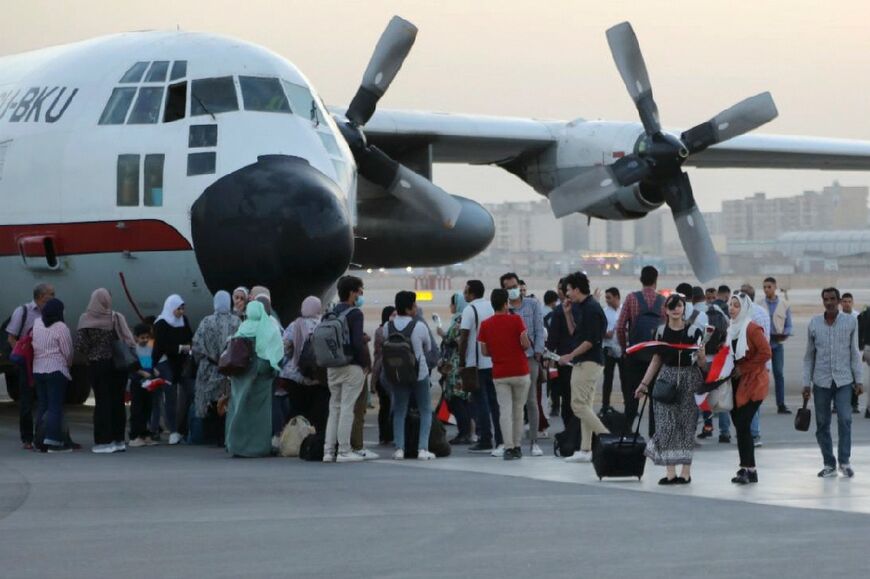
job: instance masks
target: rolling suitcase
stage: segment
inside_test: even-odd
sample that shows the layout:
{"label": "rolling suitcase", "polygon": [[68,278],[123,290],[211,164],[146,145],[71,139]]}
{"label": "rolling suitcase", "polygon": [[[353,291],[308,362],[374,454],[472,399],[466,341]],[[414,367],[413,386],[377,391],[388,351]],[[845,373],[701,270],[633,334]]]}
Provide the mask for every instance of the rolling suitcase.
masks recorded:
{"label": "rolling suitcase", "polygon": [[637,477],[639,481],[643,475],[646,461],[645,450],[647,441],[639,434],[641,419],[646,406],[645,398],[637,419],[637,428],[633,434],[604,434],[596,437],[593,447],[593,456],[592,460],[595,471],[600,480],[606,477]]}
{"label": "rolling suitcase", "polygon": [[629,432],[630,425],[626,423],[626,415],[610,407],[598,414],[599,418],[611,434],[625,434]]}

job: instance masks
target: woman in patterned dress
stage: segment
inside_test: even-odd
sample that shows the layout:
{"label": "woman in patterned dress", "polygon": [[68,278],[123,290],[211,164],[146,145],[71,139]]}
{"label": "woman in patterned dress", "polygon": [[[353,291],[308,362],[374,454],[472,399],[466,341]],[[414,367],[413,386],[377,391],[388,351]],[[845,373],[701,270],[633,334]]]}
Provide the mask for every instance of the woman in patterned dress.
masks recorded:
{"label": "woman in patterned dress", "polygon": [[469,394],[462,389],[459,378],[459,349],[460,325],[462,313],[467,304],[462,294],[458,292],[451,297],[450,311],[453,316],[447,330],[442,336],[441,357],[438,368],[442,375],[443,394],[451,413],[456,417],[458,432],[456,437],[449,441],[451,445],[462,445],[471,443],[471,420],[468,405]]}

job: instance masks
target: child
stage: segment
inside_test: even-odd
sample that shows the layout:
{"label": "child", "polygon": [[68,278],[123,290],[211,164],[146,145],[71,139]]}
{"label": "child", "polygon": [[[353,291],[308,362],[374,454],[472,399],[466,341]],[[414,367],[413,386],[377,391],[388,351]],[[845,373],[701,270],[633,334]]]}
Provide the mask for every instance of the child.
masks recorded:
{"label": "child", "polygon": [[159,443],[153,438],[147,427],[152,413],[152,400],[156,395],[149,390],[143,387],[143,382],[153,379],[151,333],[149,326],[142,324],[137,324],[134,329],[134,335],[136,343],[136,354],[139,360],[139,368],[131,373],[131,393],[132,397],[131,406],[130,447],[152,446]]}

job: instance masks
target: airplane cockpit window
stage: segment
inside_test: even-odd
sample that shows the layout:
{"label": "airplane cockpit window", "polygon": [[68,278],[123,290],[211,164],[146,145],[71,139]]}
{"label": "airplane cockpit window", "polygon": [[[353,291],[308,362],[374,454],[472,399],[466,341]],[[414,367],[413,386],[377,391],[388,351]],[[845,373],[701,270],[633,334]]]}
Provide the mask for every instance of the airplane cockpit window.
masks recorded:
{"label": "airplane cockpit window", "polygon": [[171,73],[170,78],[170,82],[178,79],[183,78],[187,75],[187,61],[175,61],[173,64]]}
{"label": "airplane cockpit window", "polygon": [[171,84],[168,89],[168,93],[165,106],[163,123],[176,121],[185,118],[187,97],[187,82],[180,82],[182,83]]}
{"label": "airplane cockpit window", "polygon": [[117,206],[138,206],[139,202],[139,172],[140,156],[137,154],[123,154],[118,156],[117,171]]}
{"label": "airplane cockpit window", "polygon": [[120,80],[121,83],[136,83],[140,82],[148,66],[149,62],[137,62],[130,67]]}
{"label": "airplane cockpit window", "polygon": [[292,112],[302,117],[307,118],[313,122],[318,121],[317,114],[317,108],[313,96],[308,88],[285,80],[281,80],[291,104]]}
{"label": "airplane cockpit window", "polygon": [[121,87],[114,89],[104,109],[99,121],[100,125],[123,124],[130,106],[136,93],[136,89],[132,87]]}
{"label": "airplane cockpit window", "polygon": [[164,87],[144,87],[139,89],[139,93],[128,120],[127,124],[153,124],[158,122],[163,98]]}
{"label": "airplane cockpit window", "polygon": [[277,78],[270,78],[246,76],[240,76],[239,78],[245,110],[252,111],[290,113],[291,109],[280,83]]}
{"label": "airplane cockpit window", "polygon": [[232,76],[195,80],[191,81],[191,116],[196,116],[234,111],[239,109],[235,87]]}
{"label": "airplane cockpit window", "polygon": [[168,70],[169,62],[167,61],[156,61],[152,63],[144,82],[165,82]]}

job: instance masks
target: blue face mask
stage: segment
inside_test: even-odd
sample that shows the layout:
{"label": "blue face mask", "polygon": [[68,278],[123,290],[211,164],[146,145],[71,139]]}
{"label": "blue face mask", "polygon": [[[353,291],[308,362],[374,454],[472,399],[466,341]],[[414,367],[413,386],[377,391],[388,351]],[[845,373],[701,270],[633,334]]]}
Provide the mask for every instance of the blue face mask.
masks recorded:
{"label": "blue face mask", "polygon": [[520,299],[521,295],[521,291],[518,287],[516,288],[512,288],[507,290],[508,296],[510,300],[516,300]]}
{"label": "blue face mask", "polygon": [[355,302],[355,306],[359,308],[363,307],[364,303],[365,303],[364,296],[358,296]]}

